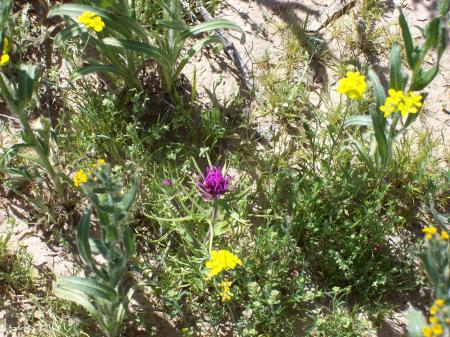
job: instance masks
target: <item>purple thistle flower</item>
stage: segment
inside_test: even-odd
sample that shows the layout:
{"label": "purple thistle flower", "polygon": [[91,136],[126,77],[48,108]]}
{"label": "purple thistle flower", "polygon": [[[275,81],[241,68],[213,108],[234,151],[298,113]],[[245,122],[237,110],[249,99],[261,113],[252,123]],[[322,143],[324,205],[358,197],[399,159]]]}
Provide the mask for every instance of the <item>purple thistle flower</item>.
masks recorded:
{"label": "purple thistle flower", "polygon": [[229,191],[229,183],[231,179],[229,175],[224,176],[220,167],[212,166],[206,169],[206,176],[204,175],[201,176],[197,185],[198,190],[200,194],[204,200],[209,200],[218,199],[222,195]]}
{"label": "purple thistle flower", "polygon": [[164,179],[162,183],[164,186],[171,186],[172,184],[172,180],[170,179]]}

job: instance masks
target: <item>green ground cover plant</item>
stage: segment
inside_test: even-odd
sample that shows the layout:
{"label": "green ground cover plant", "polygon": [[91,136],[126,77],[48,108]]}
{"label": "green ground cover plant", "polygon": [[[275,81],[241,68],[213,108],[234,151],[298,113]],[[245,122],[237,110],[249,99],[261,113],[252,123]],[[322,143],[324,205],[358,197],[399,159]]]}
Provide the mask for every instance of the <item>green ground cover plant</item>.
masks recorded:
{"label": "green ground cover plant", "polygon": [[[183,81],[183,71],[206,46],[221,46],[218,30],[243,38],[244,28],[223,18],[200,23],[192,21],[198,2],[162,1],[85,1],[39,2],[24,10],[22,2],[1,2],[0,70],[1,116],[10,122],[1,132],[0,200],[7,214],[13,208],[32,234],[0,231],[0,288],[3,302],[17,304],[17,333],[27,336],[234,336],[241,337],[348,336],[375,336],[392,313],[406,310],[405,303],[415,303],[409,312],[409,336],[446,336],[450,335],[449,310],[448,208],[450,204],[448,165],[437,152],[440,140],[417,122],[429,103],[429,87],[443,65],[448,25],[448,1],[441,1],[437,14],[422,30],[422,38],[413,39],[405,16],[399,11],[399,36],[385,36],[390,52],[387,70],[357,61],[335,60],[320,32],[311,33],[291,12],[277,28],[283,50],[275,65],[268,55],[256,63],[259,70],[255,92],[229,99],[216,97],[221,82],[205,89],[212,102],[202,102],[195,70],[191,84]],[[36,267],[26,245],[27,235],[40,237],[46,249],[64,254],[74,267],[56,276],[42,266]],[[318,104],[312,97],[314,88],[307,78],[312,67],[336,72],[336,86],[324,76]],[[41,26],[42,38],[52,54],[43,64],[34,45],[23,42]],[[362,1],[362,19],[368,21],[381,16],[385,8],[375,1]],[[202,2],[212,12],[222,7],[219,0]],[[47,111],[41,100],[52,96],[55,109]],[[29,21],[28,29],[21,28],[16,14]],[[16,212],[20,201],[35,208]],[[352,56],[369,52],[362,46],[351,51]],[[8,245],[14,238],[21,248],[13,252]],[[208,55],[219,59],[220,47]],[[20,134],[12,132],[2,132],[20,127]],[[8,314],[8,304],[0,308]]]}

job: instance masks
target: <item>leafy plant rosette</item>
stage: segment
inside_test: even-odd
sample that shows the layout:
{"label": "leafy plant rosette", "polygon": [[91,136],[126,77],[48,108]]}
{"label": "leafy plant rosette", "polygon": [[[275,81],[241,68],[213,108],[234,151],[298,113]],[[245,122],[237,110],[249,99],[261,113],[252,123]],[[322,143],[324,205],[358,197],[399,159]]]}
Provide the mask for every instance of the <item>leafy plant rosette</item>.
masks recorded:
{"label": "leafy plant rosette", "polygon": [[[382,175],[392,159],[393,155],[393,146],[395,142],[417,118],[426,98],[427,94],[421,91],[427,87],[438,73],[440,60],[447,45],[447,31],[446,14],[448,10],[441,4],[440,15],[436,16],[422,31],[424,42],[420,45],[415,45],[409,28],[403,13],[400,10],[399,23],[401,28],[406,58],[406,65],[410,70],[411,80],[408,73],[402,69],[402,63],[401,50],[399,44],[395,42],[392,47],[390,61],[390,75],[388,97],[376,73],[371,68],[368,73],[375,99],[375,103],[370,108],[370,115],[357,115],[348,117],[344,123],[345,128],[353,125],[364,127],[368,130],[363,136],[362,142],[353,139],[349,142],[356,150],[359,155],[368,166],[371,173],[376,176]],[[358,81],[355,74],[349,72],[346,77],[339,82],[338,92],[346,94],[350,99],[360,99],[366,86],[364,77]],[[428,57],[434,49],[436,55],[435,60],[431,67],[425,68],[428,63]]]}
{"label": "leafy plant rosette", "polygon": [[[89,64],[77,70],[74,75],[76,77],[98,72],[114,75],[118,75],[123,78],[129,87],[136,88],[141,88],[137,73],[142,69],[144,62],[150,59],[156,62],[159,74],[166,92],[170,94],[175,103],[180,103],[180,98],[175,85],[183,69],[193,56],[207,45],[214,43],[221,43],[219,37],[213,34],[203,37],[186,49],[187,41],[207,33],[211,33],[218,29],[231,29],[242,33],[241,41],[244,42],[244,32],[239,26],[225,19],[217,19],[189,27],[184,20],[179,0],[158,1],[162,9],[163,17],[158,23],[158,29],[150,33],[145,30],[133,17],[104,9],[84,5],[72,4],[64,4],[56,7],[49,12],[49,17],[62,16],[68,19],[70,23],[56,38],[57,44],[64,44],[74,38],[79,38],[95,47],[105,59],[104,63],[88,59]],[[86,15],[91,15],[91,19],[97,22],[85,21]],[[95,26],[101,22],[101,26]]]}
{"label": "leafy plant rosette", "polygon": [[[67,178],[57,167],[52,159],[52,142],[56,137],[49,120],[43,117],[40,120],[39,127],[33,128],[30,122],[28,114],[28,109],[32,102],[34,94],[39,82],[39,74],[37,65],[25,64],[16,65],[11,62],[9,54],[11,47],[11,38],[7,36],[6,31],[7,20],[11,9],[12,1],[6,1],[1,3],[0,13],[0,94],[3,98],[8,108],[19,121],[22,128],[21,134],[22,142],[11,146],[4,152],[0,158],[0,169],[6,173],[15,176],[20,176],[25,178],[29,178],[29,174],[21,170],[9,167],[11,160],[17,155],[36,164],[45,171],[59,197],[64,199],[64,192],[62,180]],[[33,154],[25,151],[32,148]]]}
{"label": "leafy plant rosette", "polygon": [[[124,283],[128,269],[135,252],[135,242],[133,233],[129,225],[125,221],[127,214],[135,199],[137,192],[137,178],[132,179],[130,189],[124,193],[121,181],[111,173],[110,165],[99,159],[87,172],[80,170],[74,175],[74,183],[76,187],[80,187],[91,203],[86,208],[78,226],[76,242],[80,256],[85,265],[90,271],[89,277],[70,276],[59,279],[54,286],[55,293],[58,297],[77,303],[90,313],[104,333],[109,337],[119,336],[121,331],[128,304],[137,288],[137,284],[125,289]],[[98,224],[99,234],[96,238],[90,235],[92,209],[95,209]]]}

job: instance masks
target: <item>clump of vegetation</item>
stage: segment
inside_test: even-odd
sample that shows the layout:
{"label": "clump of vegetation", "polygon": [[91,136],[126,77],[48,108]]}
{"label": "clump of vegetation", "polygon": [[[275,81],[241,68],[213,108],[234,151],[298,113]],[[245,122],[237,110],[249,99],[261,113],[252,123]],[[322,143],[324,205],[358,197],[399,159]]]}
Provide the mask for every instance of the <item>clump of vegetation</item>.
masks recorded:
{"label": "clump of vegetation", "polygon": [[[433,153],[438,141],[426,130],[413,129],[428,103],[429,86],[437,75],[446,45],[449,6],[443,0],[435,17],[422,30],[422,38],[413,39],[406,19],[400,10],[399,21],[401,36],[385,36],[390,53],[389,70],[358,62],[338,63],[319,32],[309,33],[293,13],[281,17],[288,22],[278,25],[285,49],[279,63],[273,67],[268,53],[262,62],[255,92],[248,92],[249,79],[245,77],[246,90],[232,100],[215,98],[217,84],[207,91],[212,103],[201,101],[196,71],[189,82],[183,73],[196,54],[214,47],[209,57],[217,57],[228,33],[238,33],[244,43],[244,28],[228,20],[210,18],[204,8],[217,12],[219,1],[77,1],[56,5],[39,2],[30,7],[7,0],[0,3],[0,106],[6,110],[9,129],[19,128],[21,132],[9,133],[0,157],[1,198],[12,204],[18,198],[33,206],[33,211],[21,213],[32,231],[49,246],[63,247],[77,267],[57,277],[34,265],[25,245],[12,252],[8,246],[12,233],[0,236],[0,291],[11,301],[22,299],[16,331],[28,336],[114,336],[168,335],[161,327],[182,336],[368,336],[375,333],[383,319],[408,301],[412,292],[434,300],[426,316],[412,308],[409,313],[410,336],[445,336],[450,334],[449,307],[449,270],[448,173]],[[381,16],[385,8],[375,1],[366,0],[361,3],[361,39],[358,52],[375,55],[377,49],[363,43],[365,38],[379,38],[367,23]],[[47,58],[27,40],[40,27]],[[237,49],[225,43],[225,50],[234,57],[234,65],[240,65]],[[335,62],[336,87],[332,87],[327,68]],[[56,108],[47,111],[42,101],[50,97]],[[425,274],[429,276],[432,287],[426,287]],[[34,24],[20,27],[23,19]],[[321,92],[312,93],[320,82]],[[313,83],[307,83],[312,71]]]}

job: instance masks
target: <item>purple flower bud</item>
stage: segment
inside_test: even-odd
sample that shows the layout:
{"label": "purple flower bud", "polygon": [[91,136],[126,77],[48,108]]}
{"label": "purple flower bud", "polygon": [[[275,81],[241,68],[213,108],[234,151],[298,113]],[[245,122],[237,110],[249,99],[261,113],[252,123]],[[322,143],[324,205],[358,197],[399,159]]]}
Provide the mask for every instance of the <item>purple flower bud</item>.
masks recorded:
{"label": "purple flower bud", "polygon": [[172,184],[172,180],[170,179],[164,179],[162,183],[164,186],[171,186]]}
{"label": "purple flower bud", "polygon": [[212,166],[206,169],[206,176],[202,175],[197,183],[197,187],[200,194],[204,200],[209,200],[218,199],[222,195],[229,191],[229,184],[231,177],[227,175],[223,176],[222,172],[220,167]]}

